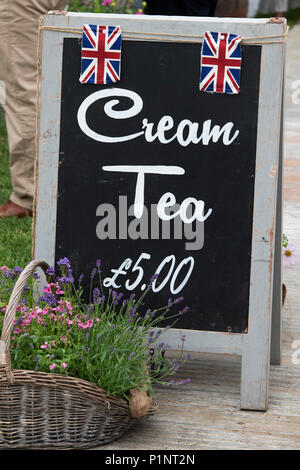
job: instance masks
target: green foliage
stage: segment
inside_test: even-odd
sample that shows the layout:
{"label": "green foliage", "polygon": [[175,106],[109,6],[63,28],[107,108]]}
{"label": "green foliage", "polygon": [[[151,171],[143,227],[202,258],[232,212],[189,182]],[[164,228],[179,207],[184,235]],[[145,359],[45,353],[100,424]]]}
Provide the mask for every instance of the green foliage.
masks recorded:
{"label": "green foliage", "polygon": [[[110,290],[105,294],[102,290],[100,261],[91,274],[90,302],[84,303],[80,281],[76,289],[68,258],[58,261],[60,271],[56,279],[51,268],[51,281],[45,286],[42,296],[38,298],[32,282],[25,288],[13,329],[11,347],[11,360],[13,368],[35,370],[58,373],[84,379],[102,388],[110,395],[128,398],[130,389],[145,389],[154,397],[153,383],[161,383],[166,385],[186,383],[190,380],[166,382],[166,377],[175,374],[180,366],[188,357],[184,357],[182,349],[178,360],[165,360],[163,353],[163,343],[156,345],[157,351],[155,358],[150,355],[150,349],[165,331],[176,323],[178,317],[188,310],[186,306],[179,314],[169,311],[184,298],[169,300],[166,307],[144,312],[143,301],[153,282],[137,301],[133,293],[129,299],[124,299],[123,294]],[[2,325],[6,308],[12,287],[22,271],[19,267],[12,270],[5,267],[0,267],[0,296],[1,304],[0,329]],[[156,328],[161,321],[166,319],[171,321],[169,326],[161,329]],[[100,288],[94,286],[94,279],[97,274]],[[182,337],[182,346],[186,337]]]}

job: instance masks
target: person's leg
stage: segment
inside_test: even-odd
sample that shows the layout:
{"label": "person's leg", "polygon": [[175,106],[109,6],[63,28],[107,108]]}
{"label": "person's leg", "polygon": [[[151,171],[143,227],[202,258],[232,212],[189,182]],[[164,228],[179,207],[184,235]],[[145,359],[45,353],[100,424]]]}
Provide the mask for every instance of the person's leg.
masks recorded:
{"label": "person's leg", "polygon": [[215,14],[217,6],[218,0],[210,0],[210,5],[209,16],[215,16]]}
{"label": "person's leg", "polygon": [[260,0],[259,7],[258,11],[263,14],[272,14],[274,13],[274,11],[277,16],[283,16],[283,12],[287,11],[288,9],[288,0]]}
{"label": "person's leg", "polygon": [[32,0],[25,2],[21,0],[14,0],[6,1],[0,0],[5,8],[4,14],[0,21],[0,30],[5,31],[6,39],[0,52],[2,61],[4,56],[5,70],[6,100],[5,109],[10,155],[10,167],[12,186],[13,190],[10,199],[13,203],[26,209],[32,209],[34,193],[34,177],[36,118],[37,65],[37,49],[39,18],[49,10],[62,6],[62,2],[57,0]]}
{"label": "person's leg", "polygon": [[144,13],[155,15],[171,15],[194,16],[214,16],[217,3],[217,0],[151,0],[147,0],[147,8]]}
{"label": "person's leg", "polygon": [[187,15],[192,16],[214,16],[217,2],[217,0],[183,0],[186,6],[187,11]]}
{"label": "person's leg", "polygon": [[275,16],[278,17],[283,17],[285,12],[288,10],[288,0],[275,0]]}
{"label": "person's leg", "polygon": [[186,8],[184,0],[147,0],[147,8],[145,9],[145,13],[151,15],[186,15]]}

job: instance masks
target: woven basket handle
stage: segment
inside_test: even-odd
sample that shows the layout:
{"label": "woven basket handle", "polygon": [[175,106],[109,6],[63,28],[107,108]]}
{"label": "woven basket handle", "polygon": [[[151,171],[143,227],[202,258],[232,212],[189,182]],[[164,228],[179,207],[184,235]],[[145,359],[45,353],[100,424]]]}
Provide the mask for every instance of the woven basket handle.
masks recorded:
{"label": "woven basket handle", "polygon": [[21,296],[24,288],[26,285],[28,280],[38,267],[42,268],[45,272],[49,267],[49,266],[46,262],[37,260],[32,260],[26,267],[22,272],[16,283],[12,292],[10,298],[6,311],[4,318],[1,338],[0,343],[0,366],[4,366],[7,371],[9,382],[13,382],[13,377],[11,372],[10,355],[10,342],[11,332],[16,315],[16,310]]}

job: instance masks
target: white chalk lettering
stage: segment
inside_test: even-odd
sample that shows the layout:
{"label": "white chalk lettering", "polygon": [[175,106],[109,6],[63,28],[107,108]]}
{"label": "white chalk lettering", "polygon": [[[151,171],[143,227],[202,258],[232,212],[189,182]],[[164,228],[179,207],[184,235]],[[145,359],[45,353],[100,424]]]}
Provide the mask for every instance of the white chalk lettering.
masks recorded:
{"label": "white chalk lettering", "polygon": [[[225,146],[231,145],[237,138],[239,134],[239,130],[234,130],[234,123],[230,122],[224,124],[221,128],[219,124],[213,125],[211,119],[204,121],[202,125],[184,118],[175,129],[174,119],[168,115],[163,116],[159,121],[155,129],[155,124],[151,122],[146,118],[142,118],[142,130],[130,135],[120,136],[106,136],[90,128],[87,122],[86,115],[89,107],[97,101],[106,98],[114,98],[105,103],[103,110],[108,117],[114,120],[125,120],[137,116],[143,108],[143,99],[136,93],[129,90],[118,88],[112,88],[98,91],[90,95],[83,101],[78,110],[77,118],[80,129],[89,137],[94,140],[105,143],[118,143],[132,140],[144,135],[146,142],[151,143],[157,140],[163,144],[168,144],[176,139],[181,146],[185,147],[191,144],[201,144],[206,146],[212,143],[216,143],[221,140]],[[114,107],[120,103],[120,99],[115,98],[128,98],[133,102],[131,107],[125,110],[116,110]],[[168,137],[165,133],[169,133]]]}
{"label": "white chalk lettering", "polygon": [[115,165],[111,166],[103,166],[103,170],[105,171],[122,172],[137,173],[137,179],[135,196],[134,207],[134,216],[137,218],[141,218],[143,214],[144,208],[144,194],[145,178],[145,174],[177,175],[182,175],[186,172],[183,168],[175,166],[151,165],[144,165],[140,166],[136,165]]}

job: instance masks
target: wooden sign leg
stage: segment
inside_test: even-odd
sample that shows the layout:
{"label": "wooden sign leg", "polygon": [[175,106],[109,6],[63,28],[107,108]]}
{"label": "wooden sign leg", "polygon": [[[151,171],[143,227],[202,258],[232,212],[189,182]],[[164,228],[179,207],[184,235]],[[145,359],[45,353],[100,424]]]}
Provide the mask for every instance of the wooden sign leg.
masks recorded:
{"label": "wooden sign leg", "polygon": [[[263,286],[264,279],[268,279],[268,275],[265,271],[261,287],[258,282],[252,292],[253,297],[250,303],[252,307],[249,313],[249,327],[248,334],[243,334],[242,352],[241,395],[241,409],[266,411],[268,407],[268,395],[269,375],[270,357],[272,364],[280,364],[281,356],[281,313],[282,291],[281,260],[282,226],[282,158],[283,154],[282,149],[283,141],[282,137],[283,133],[281,128],[281,138],[280,142],[277,189],[276,204],[276,216],[274,240],[264,240],[271,244],[273,242],[274,257],[273,264],[273,271],[270,280],[271,285],[267,285]],[[258,278],[263,275],[266,267],[258,262],[255,268]]]}
{"label": "wooden sign leg", "polygon": [[[280,157],[278,171],[278,177],[276,217],[274,240],[274,262],[272,275],[270,280],[271,284],[263,288],[257,284],[255,298],[251,302],[252,308],[249,315],[249,329],[248,334],[243,334],[242,353],[241,394],[241,409],[266,411],[268,407],[268,394],[269,376],[270,356],[272,364],[280,365],[281,356],[281,316],[282,286],[281,265],[282,259],[281,255],[282,233],[282,140],[281,137],[280,150]],[[256,270],[261,271],[255,274],[259,277],[264,272],[265,266],[260,265],[260,267],[256,266]],[[271,239],[267,242],[272,243]],[[264,277],[267,278],[267,272]]]}
{"label": "wooden sign leg", "polygon": [[241,409],[264,411],[268,409],[268,400],[269,378],[270,358],[272,364],[279,365],[281,361],[281,329],[282,291],[282,206],[283,172],[283,137],[284,115],[284,79],[282,85],[282,100],[278,167],[277,178],[276,215],[274,240],[264,240],[271,244],[273,241],[273,271],[269,283],[264,285],[264,280],[268,278],[266,267],[267,263],[255,263],[253,278],[261,278],[262,284],[256,283],[252,291],[254,295],[250,301],[251,308],[249,314],[249,329],[248,334],[243,334],[242,351],[241,394]]}
{"label": "wooden sign leg", "polygon": [[273,296],[272,315],[271,344],[271,365],[280,365],[281,361],[281,355],[282,331],[281,322],[282,300],[282,223],[282,198],[283,176],[283,106],[282,109],[281,132],[280,139],[279,160],[277,192],[276,226],[274,260]]}
{"label": "wooden sign leg", "polygon": [[258,307],[250,313],[248,334],[243,334],[242,351],[241,395],[241,409],[266,411],[268,407],[268,395],[269,375],[270,357],[272,364],[279,365],[281,360],[281,317],[282,295],[282,281],[281,270],[282,258],[281,254],[282,234],[282,154],[281,151],[278,179],[277,209],[276,212],[276,228],[274,244],[274,265],[272,278],[273,288],[270,285],[269,292],[272,300],[268,301],[264,292],[257,293],[257,300],[254,304]]}
{"label": "wooden sign leg", "polygon": [[271,310],[272,302],[270,302],[269,308],[265,306],[260,309],[256,314],[252,316],[248,334],[243,335],[242,354],[241,387],[241,409],[264,411],[268,409],[268,392],[269,378],[270,356],[271,320]]}

